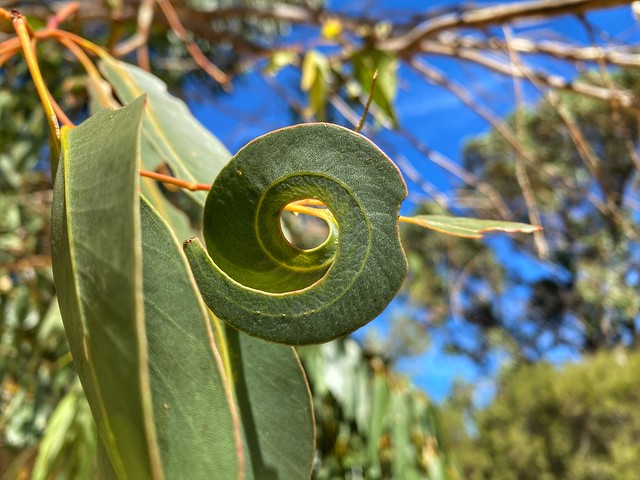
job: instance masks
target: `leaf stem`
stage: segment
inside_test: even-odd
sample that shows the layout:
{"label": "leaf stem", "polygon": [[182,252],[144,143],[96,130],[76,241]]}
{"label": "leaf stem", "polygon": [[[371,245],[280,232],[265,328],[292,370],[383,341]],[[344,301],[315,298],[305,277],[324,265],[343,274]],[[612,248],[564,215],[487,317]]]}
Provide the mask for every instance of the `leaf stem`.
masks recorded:
{"label": "leaf stem", "polygon": [[196,183],[183,180],[167,175],[162,174],[155,172],[141,169],[139,172],[141,176],[154,179],[164,183],[175,185],[182,188],[192,191],[207,191],[211,189],[210,185]]}
{"label": "leaf stem", "polygon": [[72,53],[84,68],[88,75],[94,78],[102,78],[97,68],[94,64],[89,57],[80,46],[71,39],[65,37],[61,37],[56,39],[57,40]]}
{"label": "leaf stem", "polygon": [[107,52],[103,48],[88,40],[76,34],[62,30],[56,29],[43,29],[45,30],[40,30],[34,33],[34,37],[38,39],[52,38],[59,40],[66,39],[73,42],[94,55],[99,56]]}
{"label": "leaf stem", "polygon": [[11,12],[5,9],[0,7],[0,18],[5,19],[3,20],[11,21],[13,20],[13,16]]}
{"label": "leaf stem", "polygon": [[328,220],[328,215],[330,215],[327,209],[323,208],[318,208],[301,205],[299,202],[288,203],[284,208],[284,210],[296,214],[303,214],[312,216],[326,220]]}
{"label": "leaf stem", "polygon": [[18,37],[27,62],[30,73],[45,112],[50,132],[50,142],[52,165],[52,171],[54,174],[57,166],[57,160],[60,155],[60,130],[58,121],[48,88],[44,82],[37,60],[35,49],[30,36],[30,28],[23,15],[16,10],[11,11],[14,29]]}

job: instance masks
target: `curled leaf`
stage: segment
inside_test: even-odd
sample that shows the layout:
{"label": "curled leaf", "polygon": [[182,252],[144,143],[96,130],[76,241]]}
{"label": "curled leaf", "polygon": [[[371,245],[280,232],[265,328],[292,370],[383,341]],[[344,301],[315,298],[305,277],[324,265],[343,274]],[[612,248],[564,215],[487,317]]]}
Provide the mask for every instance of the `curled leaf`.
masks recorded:
{"label": "curled leaf", "polygon": [[[204,215],[204,235],[208,253],[197,238],[185,243],[185,250],[204,300],[217,316],[239,330],[270,341],[295,345],[324,342],[348,334],[372,320],[395,296],[406,274],[407,266],[398,231],[398,212],[401,201],[406,197],[406,187],[396,166],[369,140],[349,130],[333,125],[320,123],[294,126],[269,133],[251,142],[237,153],[216,179],[206,201]],[[335,221],[325,242],[312,250],[302,250],[287,242],[280,228],[280,215],[287,204],[304,199],[318,199],[327,206]]]}

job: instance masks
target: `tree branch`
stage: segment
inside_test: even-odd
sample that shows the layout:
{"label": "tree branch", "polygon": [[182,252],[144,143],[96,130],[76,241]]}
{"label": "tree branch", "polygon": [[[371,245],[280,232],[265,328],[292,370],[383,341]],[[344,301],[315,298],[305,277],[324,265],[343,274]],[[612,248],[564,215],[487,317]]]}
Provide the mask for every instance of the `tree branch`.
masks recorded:
{"label": "tree branch", "polygon": [[422,53],[442,55],[475,63],[511,78],[535,79],[541,85],[559,90],[569,91],[603,101],[615,101],[622,107],[640,114],[640,104],[631,92],[623,91],[594,85],[578,80],[570,81],[561,76],[530,69],[523,64],[509,64],[490,57],[474,49],[458,48],[431,41],[423,41],[420,46]]}
{"label": "tree branch", "polygon": [[505,3],[493,6],[467,9],[460,12],[445,14],[426,21],[420,24],[406,34],[378,42],[377,48],[394,52],[403,57],[409,57],[418,49],[421,41],[442,31],[463,28],[480,28],[508,23],[515,20],[529,19],[539,17],[555,17],[570,14],[580,14],[591,10],[616,7],[631,4],[634,0],[535,0],[515,3]]}

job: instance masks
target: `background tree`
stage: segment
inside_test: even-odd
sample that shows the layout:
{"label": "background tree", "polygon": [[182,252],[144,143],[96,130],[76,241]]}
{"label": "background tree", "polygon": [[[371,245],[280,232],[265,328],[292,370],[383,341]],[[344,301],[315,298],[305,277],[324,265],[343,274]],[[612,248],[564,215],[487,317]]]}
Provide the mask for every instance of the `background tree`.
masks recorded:
{"label": "background tree", "polygon": [[[454,297],[455,315],[469,323],[479,338],[476,344],[451,336],[451,347],[480,359],[489,348],[507,346],[518,359],[535,361],[562,347],[573,352],[587,353],[615,345],[636,346],[638,341],[639,298],[637,294],[639,269],[637,212],[638,176],[638,125],[635,113],[621,109],[614,103],[603,103],[570,93],[549,95],[531,108],[523,107],[508,118],[504,125],[519,134],[519,144],[533,163],[529,164],[497,129],[466,143],[463,159],[465,167],[477,178],[495,187],[517,219],[527,219],[533,207],[545,228],[545,256],[536,261],[536,245],[521,242],[516,245],[501,243],[499,248],[484,249],[468,241],[448,241],[448,255],[428,253],[441,250],[433,246],[443,239],[431,238],[416,230],[407,233],[407,244],[418,267],[408,287],[413,298],[431,310],[447,290],[446,278],[457,278]],[[592,82],[605,81],[637,95],[640,87],[638,70],[624,70],[613,74],[592,72],[583,76]],[[513,179],[519,169],[525,169],[533,195],[528,202]],[[515,252],[529,265],[525,272],[499,255],[503,248]],[[446,324],[448,311],[441,307],[442,315],[434,315],[434,324]],[[461,187],[459,195],[467,195],[467,187]]]}
{"label": "background tree", "polygon": [[[472,414],[477,432],[471,440],[465,435],[463,422],[451,422],[453,446],[461,462],[465,477],[473,480],[497,478],[512,479],[629,479],[636,478],[639,452],[636,439],[640,430],[640,419],[637,414],[638,392],[638,353],[619,348],[610,352],[602,351],[577,364],[567,365],[560,368],[545,361],[531,365],[519,365],[504,370],[500,376],[500,386],[495,398],[488,406]],[[466,396],[461,390],[460,401]]]}

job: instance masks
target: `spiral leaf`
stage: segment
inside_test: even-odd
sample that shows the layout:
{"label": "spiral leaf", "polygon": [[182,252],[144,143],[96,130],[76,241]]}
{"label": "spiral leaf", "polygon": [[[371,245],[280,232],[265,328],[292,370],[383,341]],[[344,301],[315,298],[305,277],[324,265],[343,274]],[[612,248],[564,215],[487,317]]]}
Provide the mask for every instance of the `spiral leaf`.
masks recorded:
{"label": "spiral leaf", "polygon": [[[407,194],[404,182],[396,166],[372,143],[362,136],[339,126],[319,123],[294,126],[269,133],[251,142],[238,152],[217,177],[207,198],[204,213],[204,234],[207,252],[197,238],[185,242],[185,251],[204,300],[215,314],[232,326],[247,333],[270,341],[295,345],[325,342],[352,332],[375,318],[396,294],[406,274],[407,267],[398,232],[398,213],[400,204]],[[312,250],[302,250],[287,242],[280,228],[280,215],[287,204],[304,199],[322,200],[332,214],[326,218],[331,229],[327,240]]]}

